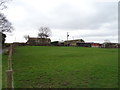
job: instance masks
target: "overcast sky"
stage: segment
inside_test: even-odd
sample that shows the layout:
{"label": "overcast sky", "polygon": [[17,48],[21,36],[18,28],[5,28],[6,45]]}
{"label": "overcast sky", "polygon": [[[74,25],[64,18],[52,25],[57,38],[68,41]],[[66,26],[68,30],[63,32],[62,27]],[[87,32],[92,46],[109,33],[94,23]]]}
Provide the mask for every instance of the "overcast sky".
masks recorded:
{"label": "overcast sky", "polygon": [[67,32],[69,32],[69,40],[76,39],[82,39],[86,41],[87,42],[97,42],[101,43],[105,40],[109,40],[112,42],[118,42],[118,0],[13,0],[7,4],[8,8],[8,9],[3,10],[3,11],[8,19],[13,25],[15,29],[10,35],[8,32],[6,42],[25,42],[24,35],[28,35],[32,37],[37,37],[38,29],[42,26],[46,26],[50,28],[52,32],[52,34],[50,37],[52,41],[58,41],[66,40]]}

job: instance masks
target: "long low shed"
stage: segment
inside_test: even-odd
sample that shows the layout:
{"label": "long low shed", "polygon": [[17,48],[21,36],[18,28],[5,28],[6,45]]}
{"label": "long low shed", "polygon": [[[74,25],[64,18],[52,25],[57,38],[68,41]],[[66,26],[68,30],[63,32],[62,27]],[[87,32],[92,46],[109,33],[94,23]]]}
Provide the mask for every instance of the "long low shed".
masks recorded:
{"label": "long low shed", "polygon": [[91,47],[91,43],[77,43],[77,46],[86,47]]}

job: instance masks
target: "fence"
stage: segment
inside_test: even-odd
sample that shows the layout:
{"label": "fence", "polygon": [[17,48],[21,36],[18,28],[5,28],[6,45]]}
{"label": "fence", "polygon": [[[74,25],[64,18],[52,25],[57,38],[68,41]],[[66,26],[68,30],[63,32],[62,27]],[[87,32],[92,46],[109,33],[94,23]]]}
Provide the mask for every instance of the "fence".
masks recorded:
{"label": "fence", "polygon": [[9,48],[8,62],[8,70],[6,72],[6,88],[14,88],[13,81],[13,76],[12,63],[12,59],[13,49],[13,45],[11,44]]}

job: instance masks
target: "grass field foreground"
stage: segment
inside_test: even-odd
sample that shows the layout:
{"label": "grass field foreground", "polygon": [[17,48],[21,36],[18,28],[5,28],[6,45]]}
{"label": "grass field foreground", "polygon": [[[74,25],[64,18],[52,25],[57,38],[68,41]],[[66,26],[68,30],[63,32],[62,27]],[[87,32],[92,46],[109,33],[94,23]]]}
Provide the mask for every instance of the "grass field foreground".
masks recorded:
{"label": "grass field foreground", "polygon": [[91,48],[71,47],[60,47],[40,46],[26,46],[24,47],[17,47],[15,52],[13,56],[13,62],[14,78],[14,82],[15,88],[114,88],[118,87],[118,49],[113,49],[95,48]]}

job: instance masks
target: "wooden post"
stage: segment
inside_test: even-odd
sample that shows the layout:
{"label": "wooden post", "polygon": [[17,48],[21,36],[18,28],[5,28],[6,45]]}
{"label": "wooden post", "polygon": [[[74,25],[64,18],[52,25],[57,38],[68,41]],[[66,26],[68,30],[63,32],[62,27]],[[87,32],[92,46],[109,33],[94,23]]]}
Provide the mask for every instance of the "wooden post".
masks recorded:
{"label": "wooden post", "polygon": [[11,45],[9,49],[8,64],[8,70],[6,72],[6,88],[12,88],[13,87],[12,76],[13,78],[12,73],[12,52],[13,46]]}
{"label": "wooden post", "polygon": [[6,73],[6,88],[12,88],[12,70],[7,70]]}
{"label": "wooden post", "polygon": [[11,70],[12,68],[12,44],[9,49],[9,53],[8,60],[8,70]]}

